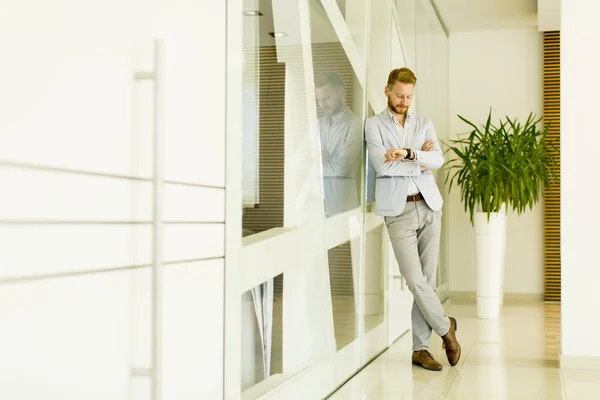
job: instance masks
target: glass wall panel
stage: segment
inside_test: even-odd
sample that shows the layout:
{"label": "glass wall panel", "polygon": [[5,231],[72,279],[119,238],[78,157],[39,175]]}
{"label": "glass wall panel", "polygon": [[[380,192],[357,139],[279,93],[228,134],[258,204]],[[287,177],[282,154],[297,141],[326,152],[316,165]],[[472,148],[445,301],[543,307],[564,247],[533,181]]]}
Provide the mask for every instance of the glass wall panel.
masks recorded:
{"label": "glass wall panel", "polygon": [[[364,105],[365,59],[360,57],[356,43],[346,35],[343,43],[338,37],[348,28],[337,3],[319,1],[245,0],[244,39],[242,134],[243,157],[240,172],[243,182],[242,267],[244,291],[241,296],[242,354],[241,388],[244,398],[257,398],[295,377],[299,371],[312,368],[328,368],[331,374],[320,374],[320,388],[330,390],[361,366],[362,296],[363,243],[361,206],[364,195]],[[278,290],[278,278],[285,275],[285,290]]]}
{"label": "glass wall panel", "polygon": [[[448,59],[449,55],[449,50],[448,37],[438,19],[432,19],[432,36],[431,46],[433,53],[433,62],[435,65],[434,75],[435,85],[438,90],[435,99],[437,112],[435,115],[437,132],[439,140],[446,142],[449,137],[449,122],[448,118],[449,106],[449,80],[448,69],[449,63]],[[440,259],[438,271],[438,295],[442,299],[447,299],[449,296],[449,258],[448,254],[449,250],[448,244],[449,220],[447,212],[442,215],[442,233],[440,247]],[[436,173],[436,179],[438,186],[443,194],[447,195],[448,189],[445,182],[444,171],[438,170]]]}
{"label": "glass wall panel", "polygon": [[[230,168],[238,167],[243,189],[239,204],[243,211],[240,252],[242,263],[241,276],[234,286],[239,296],[242,345],[240,387],[244,399],[323,398],[388,345],[388,311],[408,308],[401,304],[408,297],[395,295],[397,305],[389,306],[390,275],[389,246],[382,218],[374,215],[375,171],[369,159],[364,140],[364,120],[385,110],[386,100],[383,92],[389,70],[406,65],[415,68],[420,81],[416,106],[441,126],[448,93],[438,91],[445,81],[447,42],[418,0],[401,0],[381,2],[361,0],[243,0],[244,16],[239,39],[243,46],[242,110],[228,110],[229,115],[242,115],[242,158],[238,164],[232,159]],[[395,323],[395,339],[399,334],[401,324]]]}
{"label": "glass wall panel", "polygon": [[[376,172],[372,163],[369,157],[368,150],[365,145],[365,155],[366,159],[365,166],[365,204],[366,206],[365,211],[371,213],[374,211],[375,191],[375,186]],[[366,118],[369,118],[375,115],[375,113],[370,103],[368,105]]]}
{"label": "glass wall panel", "polygon": [[431,119],[435,127],[435,115],[436,111],[435,104],[436,89],[434,79],[434,74],[433,53],[431,45],[432,38],[430,18],[424,5],[422,0],[415,0],[414,5],[415,37],[415,62],[414,71],[418,80],[415,95],[415,105],[419,114]]}
{"label": "glass wall panel", "polygon": [[[439,141],[446,141],[448,134],[448,38],[439,20],[429,12],[421,0],[415,0],[415,13],[416,73],[418,80],[416,99],[416,103],[419,113],[429,118],[434,124]],[[448,246],[447,225],[448,219],[445,212],[442,217],[442,233],[440,245],[440,252],[437,276],[438,297],[443,300],[447,299],[449,290],[448,277]],[[434,172],[438,186],[443,196],[447,195],[443,169],[439,169]]]}
{"label": "glass wall panel", "polygon": [[[239,333],[242,344],[241,390],[245,399],[258,398],[295,376],[298,372],[331,358],[335,354],[331,300],[322,221],[325,217],[322,189],[321,160],[316,126],[317,122],[309,38],[309,10],[305,1],[245,0],[242,34],[244,46],[242,110],[228,110],[228,113],[242,113],[242,163],[237,163],[244,190],[240,205],[243,209],[240,285],[243,289],[240,295],[242,329]],[[281,284],[285,275],[285,291]]]}
{"label": "glass wall panel", "polygon": [[361,170],[361,158],[363,150],[363,120],[362,115],[363,89],[355,74],[354,69],[320,1],[310,0],[311,18],[310,22],[311,28],[312,55],[317,109],[317,129],[320,145],[323,182],[324,208],[327,216],[332,216],[350,210],[357,209],[360,203],[359,198]]}
{"label": "glass wall panel", "polygon": [[243,42],[244,46],[243,97],[243,150],[242,170],[243,174],[243,237],[284,225],[284,168],[285,158],[283,151],[285,144],[284,128],[285,116],[285,63],[279,62],[274,34],[275,28],[272,1],[244,0],[244,11]]}
{"label": "glass wall panel", "polygon": [[416,59],[415,50],[416,46],[415,41],[416,30],[415,9],[415,4],[422,0],[395,0],[396,14],[398,18],[397,23],[398,21],[399,32],[402,43],[401,43],[406,62],[406,66],[410,68],[415,68],[415,57]]}
{"label": "glass wall panel", "polygon": [[352,39],[352,43],[355,45],[362,60],[366,62],[367,38],[367,33],[366,31],[368,18],[367,1],[365,0],[338,0],[338,2],[344,1],[345,5],[343,16]]}
{"label": "glass wall panel", "polygon": [[[309,0],[312,66],[315,92],[316,129],[320,146],[325,235],[324,242],[328,262],[329,288],[332,307],[335,348],[338,354],[334,360],[336,376],[342,377],[359,368],[361,361],[362,291],[363,275],[362,248],[364,239],[360,228],[364,219],[361,212],[364,172],[364,89],[362,84],[365,80],[365,59],[358,52],[356,42],[348,38],[342,43],[338,34],[348,27],[331,1]],[[346,1],[346,16],[357,9],[347,7],[357,1]]]}
{"label": "glass wall panel", "polygon": [[[365,167],[366,178],[363,234],[364,238],[364,271],[361,290],[361,300],[363,304],[363,340],[362,359],[364,363],[369,361],[388,345],[387,293],[388,268],[387,257],[384,253],[385,248],[383,218],[374,215],[375,203],[376,172],[366,150]],[[392,39],[398,40],[398,35],[392,38],[393,19],[387,2],[372,2],[370,4],[369,16],[370,20],[367,95],[368,102],[366,112],[368,118],[384,112],[387,103],[384,90],[390,70],[398,65],[393,64],[392,49],[395,44]]]}
{"label": "glass wall panel", "polygon": [[365,219],[364,236],[365,243],[364,252],[364,279],[362,283],[363,323],[364,329],[362,354],[365,363],[377,355],[381,350],[387,346],[386,299],[386,285],[387,271],[383,253],[384,246],[383,239],[383,225],[379,217],[367,215]]}

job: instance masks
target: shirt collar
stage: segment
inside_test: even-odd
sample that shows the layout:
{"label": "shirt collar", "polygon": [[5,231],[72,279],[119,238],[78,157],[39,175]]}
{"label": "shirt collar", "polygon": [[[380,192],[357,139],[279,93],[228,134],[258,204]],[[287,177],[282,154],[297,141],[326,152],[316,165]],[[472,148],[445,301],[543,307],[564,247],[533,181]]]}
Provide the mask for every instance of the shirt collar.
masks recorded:
{"label": "shirt collar", "polygon": [[339,114],[330,117],[332,123],[336,123],[341,121],[343,117],[349,108],[346,106]]}
{"label": "shirt collar", "polygon": [[[395,123],[397,124],[398,123],[394,115],[390,110],[389,107],[386,106],[386,110],[390,119]],[[411,110],[409,110],[406,116],[406,123],[407,123],[413,120],[414,114]]]}

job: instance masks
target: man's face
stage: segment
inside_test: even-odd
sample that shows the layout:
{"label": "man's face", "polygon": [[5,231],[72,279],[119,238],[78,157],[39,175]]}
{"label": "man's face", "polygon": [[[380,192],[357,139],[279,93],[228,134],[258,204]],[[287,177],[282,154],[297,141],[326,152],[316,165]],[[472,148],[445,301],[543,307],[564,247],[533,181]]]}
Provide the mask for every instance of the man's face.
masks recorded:
{"label": "man's face", "polygon": [[385,88],[385,94],[388,98],[388,106],[393,113],[400,114],[406,114],[408,111],[412,103],[414,94],[414,85],[400,82],[398,82],[390,89],[387,85]]}
{"label": "man's face", "polygon": [[341,111],[344,104],[343,100],[344,96],[344,88],[335,88],[330,85],[324,85],[326,86],[316,88],[316,95],[319,105],[326,115],[330,116],[335,115]]}

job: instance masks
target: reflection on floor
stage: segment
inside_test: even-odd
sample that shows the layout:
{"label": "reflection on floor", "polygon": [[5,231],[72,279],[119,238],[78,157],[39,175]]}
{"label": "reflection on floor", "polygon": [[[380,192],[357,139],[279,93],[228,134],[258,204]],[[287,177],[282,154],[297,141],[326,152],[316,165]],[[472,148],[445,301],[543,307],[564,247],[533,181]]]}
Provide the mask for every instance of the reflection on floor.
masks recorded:
{"label": "reflection on floor", "polygon": [[501,318],[497,323],[475,319],[475,306],[463,304],[445,304],[447,314],[456,316],[459,321],[458,337],[463,347],[463,356],[456,368],[449,367],[443,352],[440,338],[434,335],[431,345],[431,352],[444,366],[443,372],[432,372],[410,365],[411,341],[410,333],[398,340],[390,349],[357,375],[329,399],[336,400],[364,399],[383,400],[387,399],[420,400],[486,400],[490,399],[543,400],[565,399],[572,400],[600,400],[600,371],[564,371],[559,369],[558,358],[560,323],[560,304],[536,304],[505,305]]}

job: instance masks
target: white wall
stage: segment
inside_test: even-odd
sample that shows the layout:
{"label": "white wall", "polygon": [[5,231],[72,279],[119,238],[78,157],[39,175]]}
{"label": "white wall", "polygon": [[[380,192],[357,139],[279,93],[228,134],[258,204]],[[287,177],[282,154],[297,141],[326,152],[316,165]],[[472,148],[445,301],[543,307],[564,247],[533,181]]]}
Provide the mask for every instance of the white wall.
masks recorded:
{"label": "white wall", "polygon": [[23,400],[38,398],[57,400],[83,399],[148,400],[151,339],[151,313],[150,266],[152,259],[152,173],[153,83],[133,80],[135,71],[153,69],[153,39],[166,39],[166,179],[189,184],[165,184],[165,220],[178,223],[165,223],[165,262],[164,280],[163,393],[166,398],[219,398],[222,393],[224,228],[224,170],[225,4],[187,0],[146,2],[142,1],[23,0],[17,3],[0,1],[0,46],[3,50],[0,99],[0,188],[0,393],[0,398]]}
{"label": "white wall", "polygon": [[[600,40],[597,18],[600,13],[600,3],[575,0],[562,10],[561,53],[561,215],[562,327],[562,355],[566,357],[577,356],[596,357],[595,367],[600,367],[600,348],[590,345],[595,340],[600,329],[600,320],[596,317],[600,308],[600,297],[597,292],[600,279],[600,262],[598,251],[600,240],[600,209],[595,203],[587,204],[586,199],[600,199],[600,186],[594,182],[598,163],[597,151],[600,147],[600,136],[597,127],[599,81],[596,74],[600,67],[600,57],[589,49]],[[591,153],[591,157],[581,157],[582,151]],[[576,362],[581,369],[583,364]]]}
{"label": "white wall", "polygon": [[[474,122],[485,121],[491,106],[495,120],[506,115],[525,119],[531,111],[541,117],[543,109],[543,49],[542,34],[534,28],[529,29],[450,34],[450,111],[449,138],[468,131],[467,126],[455,115],[459,114]],[[539,203],[533,210],[519,216],[509,213],[507,224],[507,251],[504,292],[509,293],[543,293],[543,204]],[[450,284],[451,291],[461,291],[474,292],[476,288],[474,257],[474,232],[460,198],[460,191],[454,186],[445,206],[445,212],[450,214],[449,220],[450,230],[449,234]]]}

